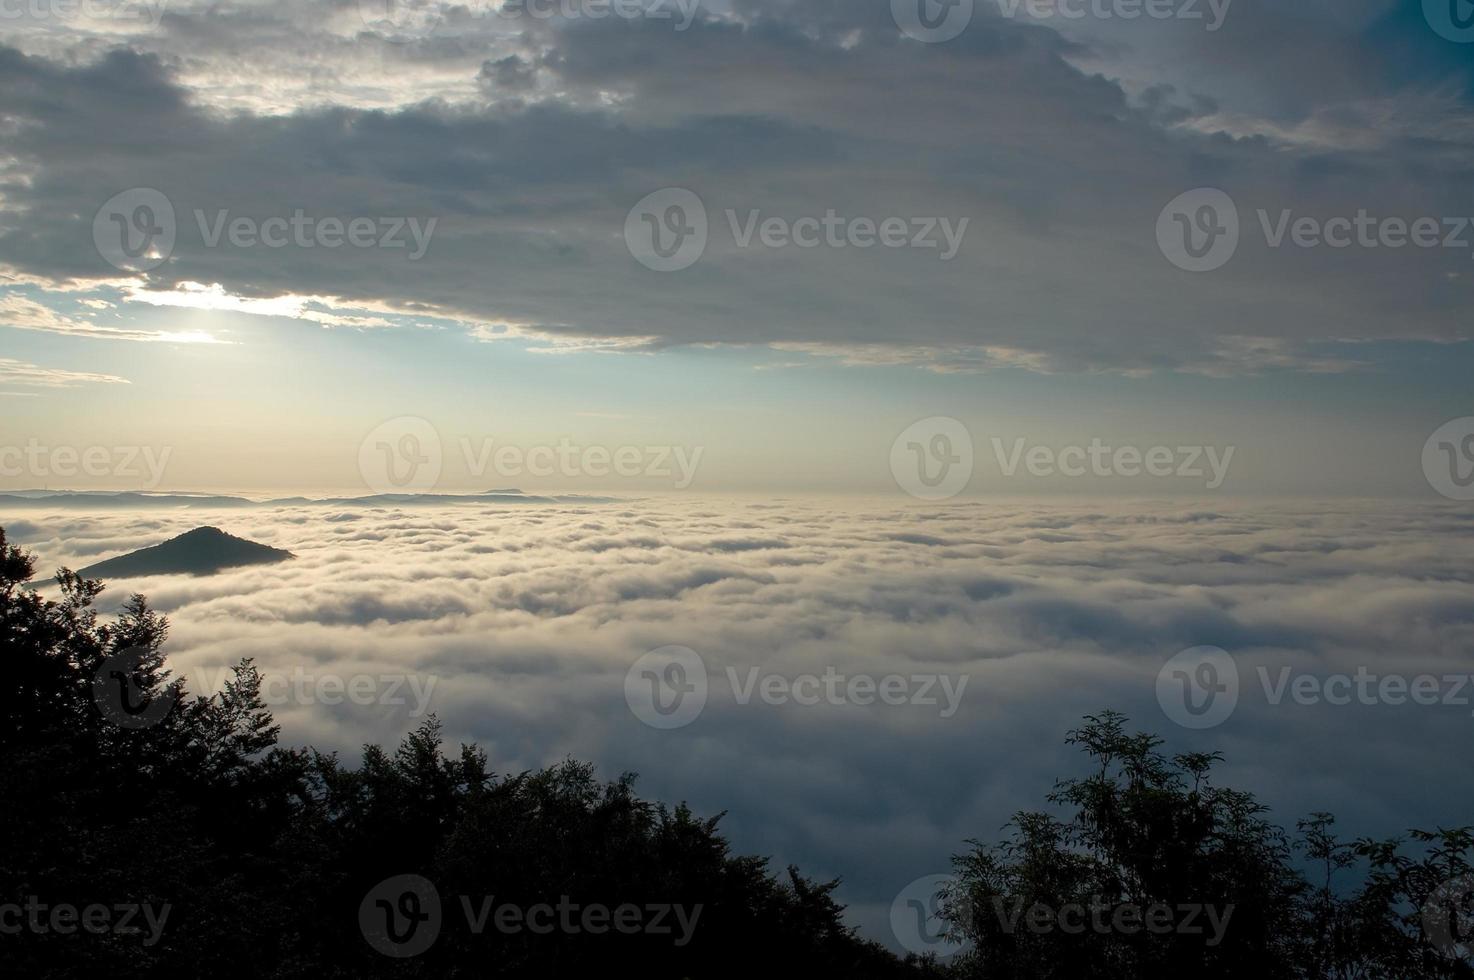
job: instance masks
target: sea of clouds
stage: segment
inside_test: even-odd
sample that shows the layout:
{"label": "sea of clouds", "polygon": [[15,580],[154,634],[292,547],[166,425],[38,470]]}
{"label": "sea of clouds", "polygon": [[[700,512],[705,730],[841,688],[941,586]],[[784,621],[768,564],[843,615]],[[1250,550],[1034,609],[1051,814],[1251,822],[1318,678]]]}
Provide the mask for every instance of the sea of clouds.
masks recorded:
{"label": "sea of clouds", "polygon": [[[1273,704],[1258,679],[1343,674],[1452,676],[1474,672],[1474,513],[1450,505],[1374,502],[1231,503],[971,502],[932,506],[866,500],[669,497],[602,503],[404,506],[279,505],[234,510],[58,511],[32,506],[0,517],[11,541],[36,553],[42,570],[84,566],[207,525],[297,554],[293,561],[197,578],[170,576],[117,581],[103,597],[109,609],[139,591],[170,618],[169,663],[197,690],[217,685],[229,663],[251,656],[274,683],[270,696],[286,744],[310,743],[353,759],[363,742],[393,743],[431,710],[444,722],[448,742],[478,741],[503,773],[574,757],[596,763],[602,776],[637,771],[643,795],[720,813],[736,846],[823,877],[841,876],[852,922],[887,942],[891,899],[915,877],[945,871],[968,837],[995,840],[1015,810],[1040,807],[1056,779],[1084,771],[1063,735],[1086,714],[1113,707],[1166,738],[1169,750],[1223,751],[1222,780],[1257,791],[1283,825],[1321,808],[1336,812],[1346,833],[1391,835],[1412,827],[1468,823],[1474,787],[1467,774],[1474,705],[1466,703],[1299,703],[1287,693]],[[1213,728],[1176,725],[1158,697],[1158,672],[1182,649],[1220,646],[1237,661],[1243,687],[1234,712]],[[643,654],[673,644],[697,652],[708,673],[705,707],[690,723],[666,730],[646,724],[630,706],[626,676]],[[902,702],[740,697],[748,679],[826,674],[946,678],[954,690]]]}

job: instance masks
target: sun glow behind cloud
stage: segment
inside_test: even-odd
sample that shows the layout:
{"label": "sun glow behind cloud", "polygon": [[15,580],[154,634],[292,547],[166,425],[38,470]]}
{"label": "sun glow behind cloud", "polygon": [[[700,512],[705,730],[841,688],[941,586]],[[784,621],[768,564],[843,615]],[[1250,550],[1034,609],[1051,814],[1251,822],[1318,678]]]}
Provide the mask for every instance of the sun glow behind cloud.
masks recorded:
{"label": "sun glow behind cloud", "polygon": [[256,298],[233,294],[218,283],[206,284],[184,280],[171,289],[155,290],[133,284],[124,291],[126,300],[154,306],[288,318],[312,321],[327,326],[387,327],[396,324],[381,316],[340,312],[339,301],[330,297],[289,294]]}

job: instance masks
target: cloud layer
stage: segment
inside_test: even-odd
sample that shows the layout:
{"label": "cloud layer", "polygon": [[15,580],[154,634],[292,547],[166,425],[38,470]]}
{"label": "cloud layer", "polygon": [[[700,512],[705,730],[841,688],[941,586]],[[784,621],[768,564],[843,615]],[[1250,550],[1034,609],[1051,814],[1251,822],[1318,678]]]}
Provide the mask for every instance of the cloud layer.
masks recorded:
{"label": "cloud layer", "polygon": [[[499,5],[273,3],[167,5],[160,20],[20,24],[0,38],[0,82],[7,94],[0,190],[0,263],[52,288],[120,279],[92,247],[89,219],[112,194],[137,186],[160,189],[175,208],[179,236],[171,260],[134,283],[160,295],[219,287],[246,302],[323,296],[346,307],[443,315],[486,337],[533,336],[622,348],[696,344],[772,344],[864,362],[969,370],[1004,364],[1039,370],[1179,370],[1223,374],[1271,369],[1346,370],[1356,366],[1355,349],[1330,355],[1316,345],[1381,339],[1466,340],[1473,229],[1464,247],[1270,247],[1282,217],[1461,218],[1471,161],[1470,65],[1424,22],[1393,3],[1337,5],[1238,0],[1215,31],[1193,20],[1035,19],[980,1],[965,32],[945,44],[922,44],[899,31],[889,3],[743,1],[695,7],[694,19],[507,16]],[[206,246],[206,230],[220,213],[262,221],[300,209],[317,218],[438,218],[435,238],[420,262],[392,249]],[[830,215],[847,220],[969,220],[955,259],[926,248],[742,245],[742,228],[774,217],[788,223]],[[1179,194],[1205,185],[1225,189],[1239,209],[1243,238],[1230,264],[1209,274],[1185,273],[1164,258],[1155,235],[1159,212]],[[632,259],[621,233],[628,213],[647,193],[687,187],[705,204],[710,234],[700,262],[678,273],[653,273]]]}
{"label": "cloud layer", "polygon": [[[4,526],[48,567],[89,564],[207,523],[298,555],[294,562],[198,579],[171,577],[116,582],[105,596],[113,604],[140,590],[172,618],[171,664],[199,687],[240,656],[252,656],[272,678],[285,740],[354,753],[361,741],[391,742],[413,724],[419,702],[445,720],[449,739],[481,742],[504,772],[575,756],[596,762],[605,774],[638,770],[645,793],[731,814],[726,822],[739,847],[844,878],[853,920],[883,939],[890,898],[913,877],[942,870],[967,837],[993,838],[1014,809],[1039,805],[1055,779],[1078,771],[1061,737],[1083,714],[1114,706],[1179,750],[1223,750],[1230,759],[1223,778],[1258,790],[1285,824],[1319,807],[1337,812],[1349,831],[1381,834],[1461,820],[1474,800],[1452,773],[1473,720],[1470,705],[1270,703],[1256,673],[1441,675],[1474,672],[1474,586],[1465,559],[1474,522],[1449,507],[1305,503],[1192,509],[1160,502],[1092,505],[985,502],[930,508],[873,501],[668,498],[613,503],[395,509],[298,507],[135,513],[23,512]],[[954,714],[925,703],[740,703],[727,670],[745,686],[749,677],[936,675],[966,680]],[[1236,711],[1220,726],[1197,732],[1175,726],[1156,697],[1158,670],[1178,651],[1207,643],[1231,652],[1244,683]],[[706,707],[688,726],[662,731],[642,723],[625,699],[626,672],[644,653],[672,644],[697,651],[710,677]],[[323,678],[366,679],[356,702]]]}

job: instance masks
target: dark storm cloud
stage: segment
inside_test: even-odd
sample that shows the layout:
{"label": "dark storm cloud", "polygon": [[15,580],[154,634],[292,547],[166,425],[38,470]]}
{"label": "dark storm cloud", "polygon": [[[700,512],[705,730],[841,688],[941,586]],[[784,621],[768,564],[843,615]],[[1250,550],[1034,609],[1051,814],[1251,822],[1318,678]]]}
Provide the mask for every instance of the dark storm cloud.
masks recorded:
{"label": "dark storm cloud", "polygon": [[[180,236],[171,261],[147,275],[148,289],[212,282],[243,296],[311,295],[446,316],[480,328],[643,345],[768,343],[857,363],[906,363],[969,371],[999,363],[1036,369],[1347,370],[1357,359],[1310,354],[1310,343],[1385,338],[1466,338],[1470,248],[1268,248],[1257,211],[1292,216],[1460,217],[1473,143],[1466,64],[1433,55],[1445,42],[1400,20],[1393,44],[1374,40],[1390,15],[1372,3],[1338,19],[1240,0],[1218,32],[1168,25],[1026,23],[979,2],[972,25],[951,43],[927,45],[903,37],[884,3],[749,3],[700,13],[686,31],[652,19],[509,20],[469,8],[399,34],[366,24],[355,7],[172,8],[157,29],[105,50],[93,38],[64,53],[29,37],[0,54],[0,81],[7,94],[0,261],[37,277],[83,281],[118,275],[91,247],[91,216],[112,193],[137,185],[161,189],[175,206]],[[266,219],[301,208],[314,217],[414,217],[438,222],[422,261],[392,249],[206,248],[197,213]],[[969,220],[953,260],[921,248],[739,247],[732,231],[751,219],[818,217]],[[1169,264],[1156,245],[1157,214],[1179,192],[1221,186],[1238,203],[1244,236],[1234,260],[1212,273],[1188,274]],[[629,209],[647,193],[670,185],[697,192],[711,220],[706,252],[692,268],[661,275],[636,264],[620,235]]]}

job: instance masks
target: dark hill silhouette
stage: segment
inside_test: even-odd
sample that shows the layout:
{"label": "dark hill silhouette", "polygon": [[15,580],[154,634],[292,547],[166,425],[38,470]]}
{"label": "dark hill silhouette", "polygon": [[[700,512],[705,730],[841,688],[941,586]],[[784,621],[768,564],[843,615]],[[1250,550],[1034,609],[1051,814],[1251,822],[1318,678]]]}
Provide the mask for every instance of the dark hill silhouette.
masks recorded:
{"label": "dark hill silhouette", "polygon": [[213,494],[172,494],[145,492],[19,490],[0,493],[0,505],[8,508],[85,509],[123,509],[195,507],[200,508],[232,508],[254,506],[256,502],[243,497]]}
{"label": "dark hill silhouette", "polygon": [[158,545],[100,562],[81,570],[81,574],[101,579],[168,574],[208,575],[233,567],[280,562],[294,557],[291,552],[269,547],[231,535],[216,527],[200,527]]}

